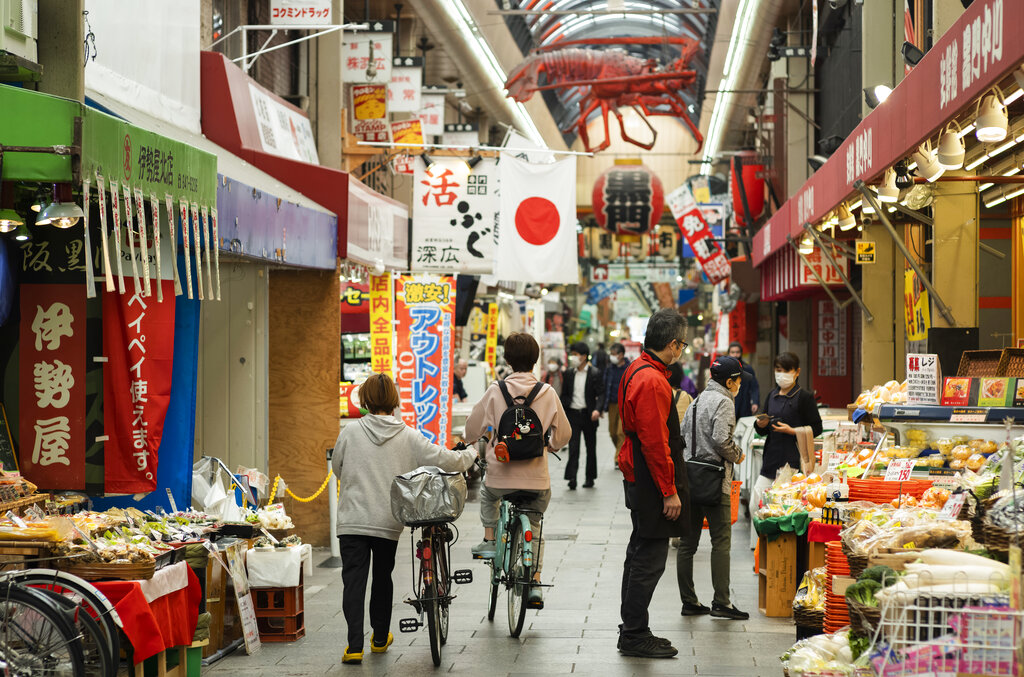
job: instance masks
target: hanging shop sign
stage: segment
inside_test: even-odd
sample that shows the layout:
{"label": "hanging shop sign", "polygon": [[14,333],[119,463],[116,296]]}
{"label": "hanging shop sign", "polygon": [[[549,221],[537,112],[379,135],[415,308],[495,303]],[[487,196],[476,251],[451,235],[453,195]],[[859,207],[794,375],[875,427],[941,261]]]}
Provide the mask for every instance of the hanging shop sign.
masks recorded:
{"label": "hanging shop sign", "polygon": [[489,303],[487,307],[486,351],[485,355],[485,359],[492,369],[496,366],[496,353],[499,311],[498,304],[494,303]]}
{"label": "hanging shop sign", "polygon": [[480,144],[479,133],[479,128],[477,124],[463,123],[456,123],[452,124],[445,124],[442,141],[445,145],[458,146],[465,146],[472,147]]}
{"label": "hanging shop sign", "polygon": [[856,240],[856,262],[858,265],[873,264],[876,262],[876,244],[874,241]]}
{"label": "hanging shop sign", "polygon": [[332,24],[331,0],[270,0],[270,24],[275,25],[328,25]]}
{"label": "hanging shop sign", "polygon": [[[342,58],[341,81],[345,83],[380,83],[386,85],[391,81],[393,57],[392,36],[391,32],[362,32],[358,33],[346,33],[342,44]],[[383,27],[384,22],[376,22],[370,27],[376,31],[377,26]]]}
{"label": "hanging shop sign", "polygon": [[904,271],[904,308],[906,341],[921,341],[926,340],[930,324],[930,308],[928,292],[923,286],[914,271],[909,269]]}
{"label": "hanging shop sign", "polygon": [[437,158],[429,168],[422,162],[414,163],[412,269],[416,271],[434,271],[490,274],[493,270],[500,206],[498,191],[498,168],[496,159],[486,157],[471,170],[462,158]]}
{"label": "hanging shop sign", "polygon": [[[424,142],[424,137],[422,129],[422,122],[416,117],[415,119],[392,122],[390,126],[392,141],[397,145],[408,145],[414,147],[422,146]],[[399,155],[395,157],[392,163],[395,172],[401,174],[412,175],[419,155]]]}
{"label": "hanging shop sign", "polygon": [[[103,348],[107,361],[103,368],[104,398],[104,430],[108,438],[104,443],[105,490],[109,493],[144,493],[154,490],[157,485],[158,453],[171,392],[174,348],[175,303],[159,302],[136,294],[103,294]],[[165,296],[173,298],[173,281],[162,280]]]}
{"label": "hanging shop sign", "polygon": [[19,330],[19,464],[22,474],[43,489],[84,490],[86,450],[91,441],[86,439],[86,292],[81,285],[22,283],[20,287],[21,319]]}
{"label": "hanging shop sign", "polygon": [[421,107],[417,113],[417,117],[421,120],[424,136],[431,139],[436,136],[442,136],[444,132],[445,108],[445,93],[436,93],[429,89],[423,89],[421,96]]}
{"label": "hanging shop sign", "polygon": [[[721,241],[724,235],[726,221],[728,214],[728,208],[725,204],[719,203],[702,203],[698,201],[697,203],[703,217],[716,241]],[[681,245],[681,254],[682,258],[697,258],[689,244],[684,238]]]}
{"label": "hanging shop sign", "polygon": [[260,142],[264,151],[271,154],[313,164],[320,164],[310,121],[307,115],[293,106],[282,101],[254,82],[249,82],[249,92],[255,114]]}
{"label": "hanging shop sign", "polygon": [[[827,262],[823,256],[820,249],[816,248],[810,253],[805,255],[806,263],[801,260],[799,268],[799,277],[797,282],[798,286],[815,288],[821,285],[811,270],[811,266],[828,286],[843,285],[842,278],[836,268]],[[835,249],[831,253],[833,261],[837,263],[844,276],[849,274],[848,260]]]}
{"label": "hanging shop sign", "polygon": [[485,361],[486,355],[488,320],[488,304],[477,300],[473,304],[467,323],[469,331],[470,346],[469,359],[475,361]]}
{"label": "hanging shop sign", "polygon": [[643,235],[653,230],[661,217],[664,206],[665,196],[661,181],[650,169],[643,165],[614,165],[601,174],[595,183],[592,193],[592,203],[597,224],[610,232],[622,235]]}
{"label": "hanging shop sign", "polygon": [[394,375],[394,367],[392,356],[394,342],[393,337],[394,301],[392,277],[390,273],[380,275],[371,275],[369,284],[370,304],[370,330],[371,372]]}
{"label": "hanging shop sign", "polygon": [[684,184],[668,195],[668,204],[685,239],[692,249],[699,264],[712,284],[717,284],[731,275],[731,265],[717,243],[688,187]]}
{"label": "hanging shop sign", "polygon": [[394,57],[391,78],[388,88],[388,108],[393,113],[417,113],[421,107],[421,94],[423,74],[423,57]]}
{"label": "hanging shop sign", "polygon": [[847,315],[845,310],[829,299],[818,300],[817,375],[831,377],[843,377],[847,375]]}
{"label": "hanging shop sign", "polygon": [[348,175],[347,225],[348,229],[347,258],[372,268],[382,266],[389,270],[405,269],[407,264],[409,219],[407,207],[400,202],[376,192],[352,176]]}
{"label": "hanging shop sign", "polygon": [[455,278],[451,276],[415,276],[402,275],[395,280],[395,299],[397,379],[401,395],[402,418],[409,425],[414,427],[432,443],[446,445],[450,444],[451,430],[453,337],[455,304]]}
{"label": "hanging shop sign", "polygon": [[387,85],[375,84],[365,85],[352,85],[351,90],[351,105],[352,117],[350,130],[351,134],[362,141],[371,142],[389,142],[389,126],[387,120]]}
{"label": "hanging shop sign", "polygon": [[341,284],[341,291],[340,312],[343,314],[365,314],[369,311],[371,294],[370,296],[369,285],[365,284],[343,281]]}

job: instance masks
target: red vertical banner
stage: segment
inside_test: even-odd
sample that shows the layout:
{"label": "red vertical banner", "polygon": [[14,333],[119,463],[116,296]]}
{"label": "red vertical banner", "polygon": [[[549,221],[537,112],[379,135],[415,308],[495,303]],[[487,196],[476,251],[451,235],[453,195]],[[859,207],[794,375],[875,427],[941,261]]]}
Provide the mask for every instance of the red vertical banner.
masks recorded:
{"label": "red vertical banner", "polygon": [[456,287],[454,276],[399,276],[395,282],[395,318],[397,325],[397,341],[396,350],[398,382],[401,393],[402,420],[419,430],[432,443],[450,445],[451,430],[453,337]]}
{"label": "red vertical banner", "polygon": [[86,297],[83,285],[22,283],[21,288],[21,307],[19,373],[20,426],[19,463],[22,474],[42,489],[81,490],[85,489],[86,415]]}
{"label": "red vertical banner", "polygon": [[705,219],[702,211],[695,201],[688,187],[684,185],[668,195],[666,199],[683,236],[693,251],[701,268],[712,284],[717,284],[731,276],[731,264],[715,240],[714,236]]}
{"label": "red vertical banner", "polygon": [[158,303],[152,296],[107,294],[103,296],[103,344],[107,362],[104,367],[104,427],[108,438],[104,446],[105,491],[109,493],[144,493],[156,489],[158,452],[171,391],[173,359],[175,310],[173,281],[161,280],[167,300]]}

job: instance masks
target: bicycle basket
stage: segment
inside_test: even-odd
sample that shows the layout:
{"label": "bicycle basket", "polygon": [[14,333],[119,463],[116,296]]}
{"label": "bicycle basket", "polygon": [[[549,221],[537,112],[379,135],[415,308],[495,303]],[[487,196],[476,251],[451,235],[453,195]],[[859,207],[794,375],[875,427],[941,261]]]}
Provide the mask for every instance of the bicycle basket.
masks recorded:
{"label": "bicycle basket", "polygon": [[392,513],[396,520],[408,526],[428,522],[452,522],[460,516],[465,506],[467,491],[466,481],[461,473],[450,473],[433,466],[424,466],[394,478],[391,489],[391,501]]}

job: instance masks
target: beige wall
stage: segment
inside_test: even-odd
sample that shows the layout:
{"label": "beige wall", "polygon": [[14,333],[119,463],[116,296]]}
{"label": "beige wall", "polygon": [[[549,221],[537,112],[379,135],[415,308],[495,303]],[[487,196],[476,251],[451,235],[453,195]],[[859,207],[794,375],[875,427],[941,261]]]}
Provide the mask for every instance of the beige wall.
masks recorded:
{"label": "beige wall", "polygon": [[975,182],[939,182],[934,185],[936,197],[933,207],[934,218],[932,259],[933,269],[932,281],[940,297],[951,309],[955,325],[950,324],[938,310],[936,299],[932,300],[931,323],[937,327],[978,327],[978,243],[979,227],[978,198]]}

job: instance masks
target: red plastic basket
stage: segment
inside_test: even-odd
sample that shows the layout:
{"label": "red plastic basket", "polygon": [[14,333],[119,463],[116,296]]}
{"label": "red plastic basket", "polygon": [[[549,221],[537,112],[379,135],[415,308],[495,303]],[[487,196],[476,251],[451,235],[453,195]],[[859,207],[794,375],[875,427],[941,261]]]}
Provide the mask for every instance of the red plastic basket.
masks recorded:
{"label": "red plastic basket", "polygon": [[879,503],[889,502],[894,499],[898,498],[901,493],[911,495],[920,500],[925,491],[932,486],[932,482],[928,480],[908,480],[903,482],[885,481],[881,478],[861,479],[852,478],[848,480],[850,488],[849,498],[851,501],[864,500]]}
{"label": "red plastic basket", "polygon": [[[731,523],[734,524],[738,521],[739,508],[740,502],[740,492],[742,485],[742,481],[733,480],[730,496],[731,514]],[[703,529],[708,529],[709,527],[707,520],[705,518],[703,526]]]}

